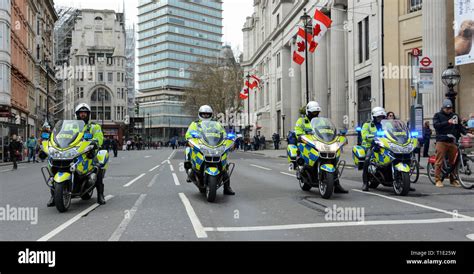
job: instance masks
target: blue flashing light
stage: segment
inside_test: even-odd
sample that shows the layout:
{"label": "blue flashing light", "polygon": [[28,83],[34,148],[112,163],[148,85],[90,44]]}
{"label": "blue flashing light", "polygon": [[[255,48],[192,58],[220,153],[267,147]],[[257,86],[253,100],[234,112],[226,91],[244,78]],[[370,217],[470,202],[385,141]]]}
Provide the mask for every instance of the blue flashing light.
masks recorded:
{"label": "blue flashing light", "polygon": [[414,137],[418,137],[419,135],[420,134],[416,131],[412,132],[411,131],[411,136]]}
{"label": "blue flashing light", "polygon": [[356,130],[357,132],[361,132],[362,128],[361,127],[357,127]]}
{"label": "blue flashing light", "polygon": [[384,131],[377,131],[377,132],[376,136],[379,137],[384,137],[385,135]]}

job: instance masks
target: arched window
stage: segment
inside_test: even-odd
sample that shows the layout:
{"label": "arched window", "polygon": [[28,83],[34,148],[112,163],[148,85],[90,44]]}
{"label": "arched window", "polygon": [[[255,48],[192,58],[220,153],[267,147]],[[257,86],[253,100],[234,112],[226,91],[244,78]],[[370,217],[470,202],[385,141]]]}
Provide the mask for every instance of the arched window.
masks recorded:
{"label": "arched window", "polygon": [[99,87],[92,93],[91,98],[91,119],[99,121],[102,120],[112,120],[111,107],[111,95],[109,91],[102,87]]}

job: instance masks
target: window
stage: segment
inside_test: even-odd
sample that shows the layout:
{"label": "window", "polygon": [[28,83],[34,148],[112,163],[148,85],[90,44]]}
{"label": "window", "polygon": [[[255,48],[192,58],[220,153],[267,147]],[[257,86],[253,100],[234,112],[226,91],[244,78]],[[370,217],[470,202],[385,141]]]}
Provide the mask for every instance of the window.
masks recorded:
{"label": "window", "polygon": [[361,125],[370,119],[371,107],[371,77],[367,77],[357,81],[358,91],[358,121],[359,125]]}
{"label": "window", "polygon": [[369,60],[370,58],[369,41],[369,17],[367,17],[364,19],[365,29],[365,34],[364,32],[365,38],[365,60]]}
{"label": "window", "polygon": [[278,79],[277,80],[277,101],[281,101],[282,93],[281,87],[282,89],[281,82],[281,78],[280,78]]}
{"label": "window", "polygon": [[281,55],[279,51],[276,56],[277,56],[277,67],[278,69],[281,65]]}
{"label": "window", "polygon": [[363,61],[363,38],[362,25],[362,21],[361,21],[359,22],[358,23],[358,51],[359,63],[362,63]]}
{"label": "window", "polygon": [[414,12],[422,9],[422,0],[407,0],[408,2],[408,13]]}
{"label": "window", "polygon": [[80,97],[81,99],[84,98],[84,88],[82,87],[80,87]]}
{"label": "window", "polygon": [[109,66],[113,64],[113,61],[112,54],[106,54],[107,61],[107,65],[109,65]]}
{"label": "window", "polygon": [[99,72],[98,75],[98,80],[99,82],[103,82],[104,81],[104,77],[103,72]]}
{"label": "window", "polygon": [[95,65],[95,54],[90,54],[89,57],[89,64],[91,65]]}
{"label": "window", "polygon": [[108,82],[111,83],[113,82],[113,74],[114,73],[110,72],[108,74]]}
{"label": "window", "polygon": [[120,82],[120,73],[117,73],[117,82]]}
{"label": "window", "polygon": [[121,89],[119,88],[117,88],[117,98],[120,98]]}
{"label": "window", "polygon": [[280,25],[280,16],[278,13],[276,19],[277,22],[277,26]]}

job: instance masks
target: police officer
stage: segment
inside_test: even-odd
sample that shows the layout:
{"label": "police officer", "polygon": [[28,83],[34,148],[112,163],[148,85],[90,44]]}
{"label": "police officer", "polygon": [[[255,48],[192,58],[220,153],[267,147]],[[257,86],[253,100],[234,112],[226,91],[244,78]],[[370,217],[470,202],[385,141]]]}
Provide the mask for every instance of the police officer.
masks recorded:
{"label": "police officer", "polygon": [[[81,103],[76,107],[75,112],[77,120],[83,120],[85,124],[85,131],[91,133],[93,137],[92,140],[96,145],[98,150],[103,144],[103,140],[104,138],[101,127],[99,124],[94,123],[90,121],[91,108],[86,103]],[[97,195],[97,202],[102,205],[106,203],[104,195],[103,170],[99,170],[99,174],[98,174],[96,183]],[[55,193],[51,192],[52,195],[47,205],[49,207],[55,206],[54,198],[54,194]]]}
{"label": "police officer", "polygon": [[[186,133],[185,138],[187,140],[193,138],[191,132],[196,131],[200,130],[199,129],[200,124],[204,121],[212,121],[213,111],[211,107],[207,105],[204,105],[199,108],[198,115],[199,119],[191,123]],[[230,186],[230,180],[226,180],[228,181],[224,184],[224,195],[235,195],[235,193]],[[190,163],[190,149],[188,146],[186,149],[185,155],[186,159],[185,161],[185,166],[190,165],[186,163]],[[189,170],[185,170],[188,175],[187,182],[191,182],[190,178],[189,177]],[[224,136],[226,134],[225,130],[223,129]]]}
{"label": "police officer", "polygon": [[[306,106],[306,115],[302,117],[299,118],[296,123],[295,129],[295,133],[298,140],[299,142],[299,139],[302,135],[307,134],[313,131],[312,127],[311,126],[311,120],[318,117],[321,111],[321,108],[318,102],[314,101],[310,101]],[[335,189],[334,192],[336,193],[345,194],[349,192],[343,188],[340,184],[339,180],[337,180],[335,185]]]}

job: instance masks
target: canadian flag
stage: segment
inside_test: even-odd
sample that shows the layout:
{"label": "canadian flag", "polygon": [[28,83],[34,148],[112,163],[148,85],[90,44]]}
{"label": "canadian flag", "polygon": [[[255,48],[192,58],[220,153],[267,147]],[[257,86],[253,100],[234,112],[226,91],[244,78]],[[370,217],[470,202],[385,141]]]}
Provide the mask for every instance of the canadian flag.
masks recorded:
{"label": "canadian flag", "polygon": [[293,53],[293,60],[300,65],[305,61],[305,45],[306,45],[305,41],[307,41],[308,51],[312,53],[313,52],[314,52],[318,44],[314,41],[312,35],[308,33],[306,33],[306,39],[305,36],[305,32],[303,28],[299,28],[298,30],[296,44],[296,49]]}
{"label": "canadian flag", "polygon": [[249,92],[248,88],[244,87],[244,89],[243,87],[239,95],[240,99],[245,100],[246,98],[247,100],[249,96]]}
{"label": "canadian flag", "polygon": [[260,90],[260,86],[261,80],[256,75],[252,75],[248,81],[247,80],[245,84],[250,90],[254,90],[256,91]]}
{"label": "canadian flag", "polygon": [[322,38],[327,31],[330,27],[332,23],[332,20],[322,12],[320,10],[316,9],[314,17],[312,21],[313,29],[313,38],[316,43],[319,43]]}

